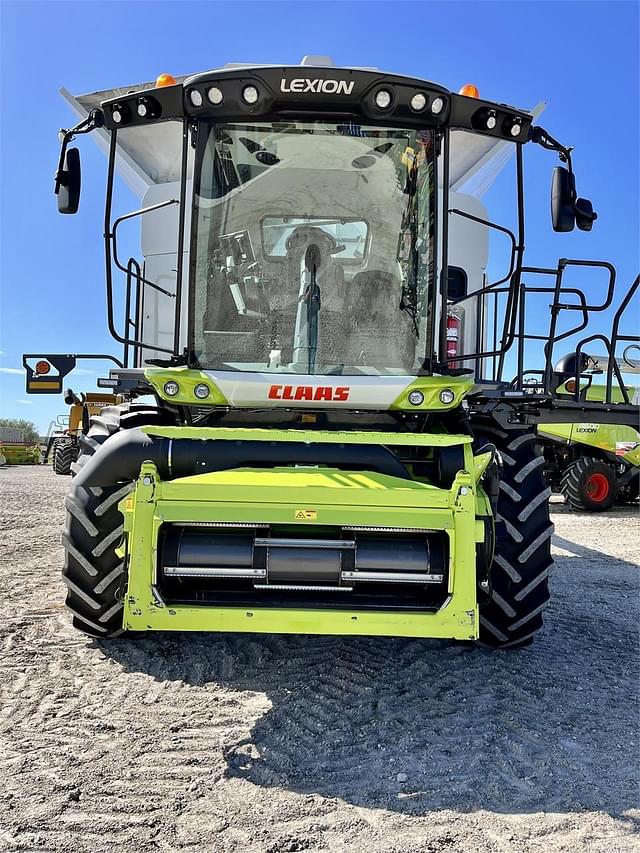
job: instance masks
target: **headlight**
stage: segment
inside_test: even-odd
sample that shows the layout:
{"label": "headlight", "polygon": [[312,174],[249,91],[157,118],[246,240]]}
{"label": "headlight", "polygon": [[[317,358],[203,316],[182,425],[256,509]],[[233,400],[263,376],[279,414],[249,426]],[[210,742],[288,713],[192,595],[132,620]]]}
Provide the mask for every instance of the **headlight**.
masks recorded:
{"label": "headlight", "polygon": [[408,395],[408,399],[409,403],[415,406],[421,405],[424,401],[424,394],[419,390],[412,390]]}
{"label": "headlight", "polygon": [[491,109],[488,114],[486,121],[486,125],[487,129],[492,130],[496,127],[497,121],[496,112]]}
{"label": "headlight", "polygon": [[205,399],[209,396],[210,392],[209,388],[205,383],[200,383],[195,386],[194,391],[195,396],[201,399]]}
{"label": "headlight", "polygon": [[521,119],[518,117],[514,117],[511,121],[510,125],[509,130],[510,135],[515,138],[519,136],[521,132],[522,128]]}
{"label": "headlight", "polygon": [[439,97],[435,97],[431,104],[431,110],[432,114],[437,115],[441,113],[444,108],[445,103],[443,98]]}
{"label": "headlight", "polygon": [[189,94],[189,98],[193,106],[197,108],[202,106],[203,102],[203,97],[200,91],[196,89],[192,89]]}
{"label": "headlight", "polygon": [[387,109],[391,104],[392,100],[392,96],[390,92],[385,89],[381,89],[376,93],[375,98],[375,102],[379,109]]}
{"label": "headlight", "polygon": [[129,107],[127,105],[118,103],[111,108],[111,113],[113,122],[118,125],[128,122],[130,120],[131,114]]}
{"label": "headlight", "polygon": [[137,99],[137,113],[141,118],[152,119],[159,117],[161,110],[159,104],[154,98],[144,96]]}
{"label": "headlight", "polygon": [[446,405],[451,404],[455,400],[455,396],[454,392],[450,389],[444,389],[440,391],[439,398],[442,403]]}
{"label": "headlight", "polygon": [[244,100],[247,104],[252,105],[258,101],[259,97],[259,93],[257,88],[253,85],[249,85],[244,87],[242,91],[242,96]]}
{"label": "headlight", "polygon": [[415,111],[420,111],[424,109],[426,105],[427,101],[426,96],[422,93],[416,93],[412,98],[410,103],[411,108]]}
{"label": "headlight", "polygon": [[166,395],[172,397],[176,396],[179,392],[179,386],[177,382],[173,381],[167,381],[164,385],[164,391]]}
{"label": "headlight", "polygon": [[217,106],[222,104],[224,98],[223,93],[219,88],[214,86],[208,89],[207,94],[208,99],[213,105]]}

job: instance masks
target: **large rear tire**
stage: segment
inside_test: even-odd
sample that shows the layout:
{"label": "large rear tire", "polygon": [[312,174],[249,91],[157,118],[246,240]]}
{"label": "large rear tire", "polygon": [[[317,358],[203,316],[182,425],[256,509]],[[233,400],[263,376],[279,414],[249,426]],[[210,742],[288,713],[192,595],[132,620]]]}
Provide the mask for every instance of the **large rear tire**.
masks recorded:
{"label": "large rear tire", "polygon": [[[62,574],[67,588],[66,605],[71,612],[74,626],[90,636],[106,638],[115,637],[123,633],[123,598],[126,587],[125,561],[115,552],[123,538],[123,519],[117,505],[134,487],[134,482],[110,486],[85,488],[73,482],[65,501],[67,511],[66,524],[62,538],[65,551],[65,562]],[[73,467],[74,473],[78,473],[109,437],[120,430],[163,421],[162,413],[152,408],[131,408],[127,405],[104,407],[99,415],[92,417],[88,434],[79,438],[80,453]]]}
{"label": "large rear tire", "polygon": [[569,465],[562,476],[561,489],[566,501],[572,509],[580,511],[595,512],[604,511],[611,508],[615,504],[617,488],[615,472],[611,466],[596,458],[584,456],[578,459]]}
{"label": "large rear tire", "polygon": [[536,442],[534,430],[503,430],[494,423],[484,421],[477,425],[478,443],[492,442],[499,451],[503,464],[498,493],[495,553],[490,572],[489,589],[479,588],[480,615],[480,642],[498,648],[515,648],[529,645],[543,624],[543,613],[549,601],[548,577],[552,563],[550,545],[553,528],[549,514],[549,498],[552,493],[543,476],[544,458]]}
{"label": "large rear tire", "polygon": [[53,472],[59,475],[68,475],[72,473],[72,464],[77,460],[79,449],[76,443],[67,439],[62,439],[54,441],[53,452]]}

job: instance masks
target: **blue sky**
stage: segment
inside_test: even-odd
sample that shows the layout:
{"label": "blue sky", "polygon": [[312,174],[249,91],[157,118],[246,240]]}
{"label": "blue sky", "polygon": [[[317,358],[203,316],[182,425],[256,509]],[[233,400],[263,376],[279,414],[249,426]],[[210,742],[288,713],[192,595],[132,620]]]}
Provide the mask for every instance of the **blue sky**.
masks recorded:
{"label": "blue sky", "polygon": [[[1,50],[1,103],[0,414],[33,419],[42,430],[64,407],[61,397],[26,397],[21,352],[120,352],[106,331],[102,231],[105,159],[89,138],[82,140],[83,196],[77,217],[58,216],[51,187],[58,153],[57,129],[74,121],[57,90],[63,85],[75,94],[154,79],[163,70],[176,74],[203,71],[231,61],[297,63],[305,53],[329,54],[338,65],[368,65],[434,80],[454,90],[471,80],[485,97],[527,108],[544,99],[549,103],[541,123],[566,144],[574,145],[579,192],[592,198],[600,217],[591,233],[553,234],[549,220],[549,181],[556,157],[527,145],[527,259],[530,264],[552,265],[559,256],[611,260],[617,265],[621,287],[637,275],[639,222],[638,201],[639,80],[638,53],[639,6],[636,2],[366,2],[137,2],[0,2]],[[488,197],[493,218],[509,221],[513,190],[506,180],[498,182]],[[77,390],[92,390],[97,374],[105,375],[109,365],[87,363],[68,380]],[[137,201],[123,189],[118,202],[133,209]],[[602,281],[582,280],[595,297]]]}

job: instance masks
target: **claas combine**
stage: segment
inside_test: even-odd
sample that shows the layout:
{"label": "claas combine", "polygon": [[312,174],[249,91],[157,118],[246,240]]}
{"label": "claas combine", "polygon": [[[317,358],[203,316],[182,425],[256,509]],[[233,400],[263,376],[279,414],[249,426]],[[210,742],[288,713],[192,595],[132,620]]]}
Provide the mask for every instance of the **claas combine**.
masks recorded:
{"label": "claas combine", "polygon": [[[604,512],[616,504],[630,504],[636,501],[640,493],[640,425],[630,426],[579,421],[575,423],[538,424],[538,436],[545,458],[545,476],[552,488],[562,493],[568,505],[577,511]],[[601,400],[605,398],[605,388],[597,382],[605,367],[600,360],[591,358],[583,366],[583,394],[590,399]],[[640,372],[640,361],[632,356],[633,348],[629,347],[622,361],[625,372],[636,377]],[[574,389],[575,379],[570,379],[557,390],[570,395]],[[637,400],[639,390],[631,385],[626,388],[627,396]],[[623,401],[623,394],[616,387],[613,400]]]}
{"label": "claas combine", "polygon": [[[472,86],[459,95],[429,81],[367,69],[335,67],[325,58],[307,57],[300,66],[229,66],[183,79],[162,75],[155,83],[69,98],[82,120],[61,135],[62,147],[55,188],[61,213],[75,213],[79,203],[80,159],[70,140],[90,131],[108,153],[105,228],[107,324],[124,353],[99,386],[121,396],[123,403],[103,408],[82,437],[66,504],[64,583],[74,626],[96,637],[160,630],[266,632],[447,638],[515,648],[528,644],[540,628],[547,603],[552,528],[535,423],[586,419],[631,424],[638,413],[628,399],[612,401],[612,386],[622,383],[614,357],[603,401],[557,395],[552,346],[564,336],[555,323],[560,313],[607,308],[613,297],[614,273],[607,263],[562,260],[553,270],[524,267],[524,148],[537,143],[561,156],[553,178],[553,223],[555,230],[591,229],[597,214],[576,192],[570,150],[533,122],[533,113],[481,99]],[[477,195],[462,192],[462,179],[504,152],[515,154],[517,226],[504,231],[512,245],[509,274],[491,283],[486,275],[490,222]],[[544,369],[532,380],[525,370],[523,347],[536,336],[525,327],[527,296],[546,290],[551,307]],[[564,269],[583,264],[603,267],[611,278],[602,306],[565,300]],[[118,170],[143,198],[141,209],[115,217],[113,186]],[[140,219],[142,259],[122,257],[122,229]],[[62,380],[78,356],[49,355],[50,374]],[[28,391],[39,392],[31,355],[25,358]],[[525,273],[554,277],[546,289],[526,284]],[[603,342],[613,352],[620,334]]]}

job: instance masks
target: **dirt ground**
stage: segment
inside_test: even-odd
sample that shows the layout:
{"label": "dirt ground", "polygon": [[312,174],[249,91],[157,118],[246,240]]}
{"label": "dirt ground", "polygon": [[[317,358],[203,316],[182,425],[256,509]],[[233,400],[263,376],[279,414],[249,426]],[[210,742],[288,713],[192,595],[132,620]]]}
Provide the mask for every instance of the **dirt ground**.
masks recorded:
{"label": "dirt ground", "polygon": [[92,641],[72,629],[62,604],[60,528],[63,520],[62,500],[69,481],[44,468],[17,467],[0,470],[0,687],[2,694],[0,761],[0,849],[11,851],[69,851],[75,853],[174,851],[212,852],[363,851],[370,853],[542,853],[585,850],[618,853],[640,850],[638,691],[638,509],[621,509],[598,516],[571,514],[559,503],[554,504],[556,562],[545,629],[531,649],[498,653],[435,641],[242,635],[166,634],[136,640]]}

